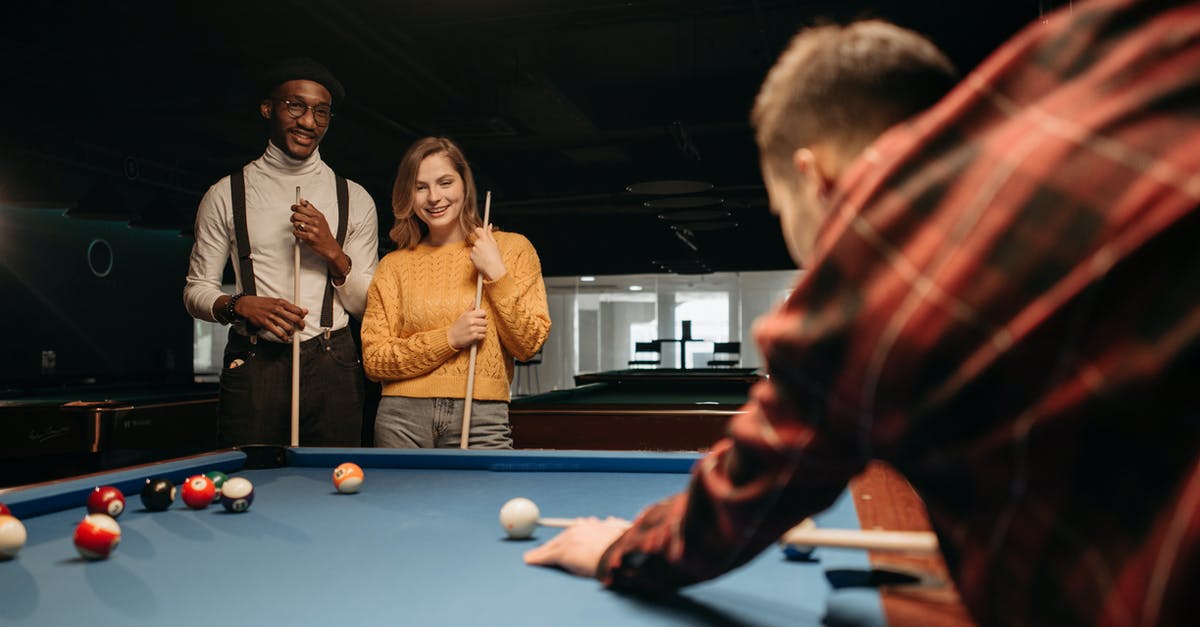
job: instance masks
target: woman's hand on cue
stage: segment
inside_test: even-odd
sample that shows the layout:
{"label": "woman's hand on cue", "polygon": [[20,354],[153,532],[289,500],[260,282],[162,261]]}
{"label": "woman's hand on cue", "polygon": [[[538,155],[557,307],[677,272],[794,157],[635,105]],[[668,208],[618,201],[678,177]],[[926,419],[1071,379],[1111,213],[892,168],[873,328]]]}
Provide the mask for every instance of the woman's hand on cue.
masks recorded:
{"label": "woman's hand on cue", "polygon": [[470,254],[471,261],[486,281],[494,281],[504,276],[507,270],[502,258],[500,250],[492,232],[492,224],[485,227],[477,227],[474,231],[474,240]]}
{"label": "woman's hand on cue", "polygon": [[452,323],[447,332],[447,339],[452,348],[456,350],[461,350],[485,338],[487,327],[487,316],[485,310],[472,308],[468,310]]}

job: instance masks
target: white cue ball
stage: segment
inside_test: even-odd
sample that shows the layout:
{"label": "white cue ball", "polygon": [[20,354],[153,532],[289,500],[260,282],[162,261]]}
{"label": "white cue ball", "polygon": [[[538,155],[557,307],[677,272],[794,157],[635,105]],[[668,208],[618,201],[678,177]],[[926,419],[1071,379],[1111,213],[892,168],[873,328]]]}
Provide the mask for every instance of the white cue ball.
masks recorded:
{"label": "white cue ball", "polygon": [[528,498],[518,497],[510,500],[504,504],[500,510],[499,517],[500,523],[510,538],[522,539],[531,537],[538,523],[540,512],[536,504]]}

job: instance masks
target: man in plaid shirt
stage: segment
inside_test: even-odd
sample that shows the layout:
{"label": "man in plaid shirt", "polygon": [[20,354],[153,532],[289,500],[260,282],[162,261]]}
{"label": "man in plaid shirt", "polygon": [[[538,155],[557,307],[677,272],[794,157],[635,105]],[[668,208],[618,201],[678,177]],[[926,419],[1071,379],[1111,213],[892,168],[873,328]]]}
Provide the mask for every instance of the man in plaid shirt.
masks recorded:
{"label": "man in plaid shirt", "polygon": [[[782,75],[798,40],[768,77],[754,112],[767,187],[793,250],[809,269],[783,307],[760,320],[755,333],[772,378],[754,388],[749,405],[695,470],[689,491],[649,507],[623,535],[595,522],[579,524],[526,555],[529,563],[556,564],[619,588],[668,589],[719,575],[748,561],[796,522],[828,506],[869,459],[884,459],[904,474],[925,500],[952,575],[973,617],[985,624],[1181,625],[1195,620],[1186,597],[1200,582],[1200,270],[1200,2],[1094,0],[1033,25],[1013,38],[927,113],[887,132],[850,162],[827,137],[792,135],[775,126],[780,117],[818,114],[801,101],[781,105],[769,94],[803,74]],[[815,205],[825,209],[819,231],[806,237],[804,217]]]}

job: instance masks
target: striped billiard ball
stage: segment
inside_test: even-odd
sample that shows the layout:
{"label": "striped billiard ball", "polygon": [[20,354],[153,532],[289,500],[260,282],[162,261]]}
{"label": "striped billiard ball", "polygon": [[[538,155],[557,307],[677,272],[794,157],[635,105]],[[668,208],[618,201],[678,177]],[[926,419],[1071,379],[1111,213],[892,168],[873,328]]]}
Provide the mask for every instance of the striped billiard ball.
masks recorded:
{"label": "striped billiard ball", "polygon": [[119,525],[112,517],[105,514],[88,514],[77,526],[74,535],[74,543],[80,555],[86,559],[97,560],[107,558],[117,546],[121,537],[121,530]]}
{"label": "striped billiard ball", "polygon": [[225,482],[222,489],[221,503],[227,511],[238,513],[246,511],[254,501],[254,488],[250,481],[241,477],[230,477]]}

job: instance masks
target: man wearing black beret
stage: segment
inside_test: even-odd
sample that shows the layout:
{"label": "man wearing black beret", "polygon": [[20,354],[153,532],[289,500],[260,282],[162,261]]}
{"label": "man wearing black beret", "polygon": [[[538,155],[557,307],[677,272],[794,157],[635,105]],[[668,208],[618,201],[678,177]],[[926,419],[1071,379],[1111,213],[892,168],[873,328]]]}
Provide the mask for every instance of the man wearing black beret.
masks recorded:
{"label": "man wearing black beret", "polygon": [[[301,342],[299,443],[312,446],[359,446],[363,397],[360,356],[348,329],[349,316],[362,317],[366,292],[377,263],[377,217],[372,199],[361,186],[336,175],[321,159],[318,146],[331,125],[334,107],[346,96],[342,85],[326,67],[306,57],[282,61],[263,75],[260,114],[268,122],[269,141],[264,155],[213,185],[200,202],[184,298],[188,311],[196,318],[231,325],[221,376],[219,431],[224,445],[290,443],[292,336],[298,332]],[[220,290],[226,262],[234,264],[237,286],[234,295]],[[295,298],[293,246],[300,242],[299,298]]]}

